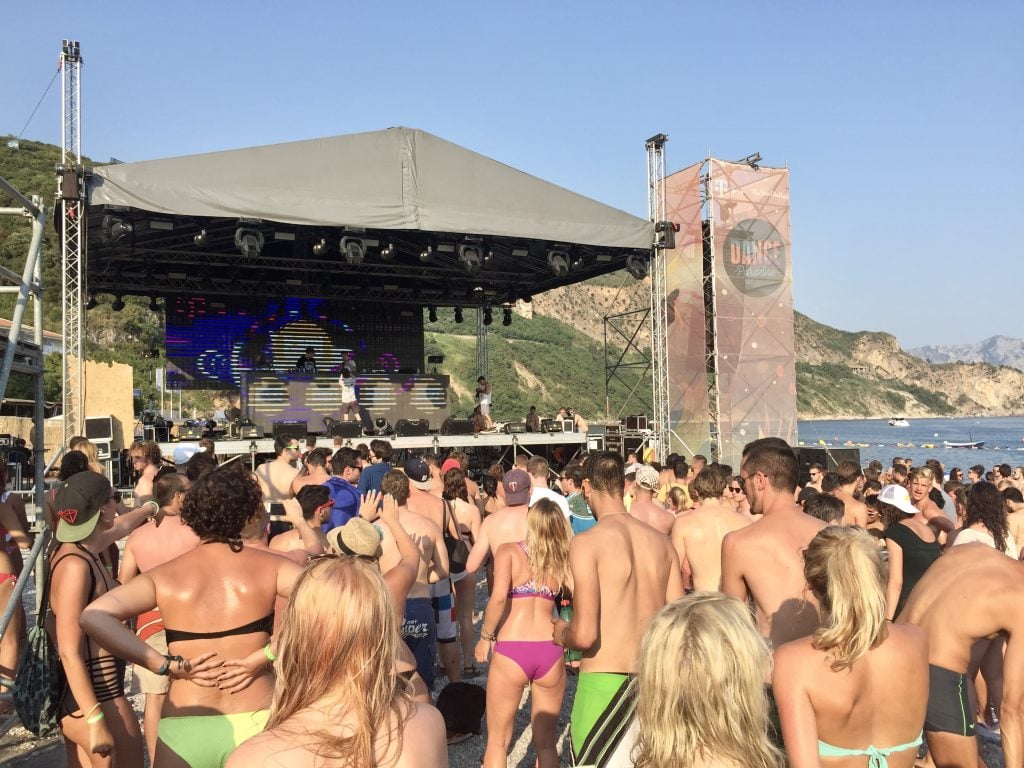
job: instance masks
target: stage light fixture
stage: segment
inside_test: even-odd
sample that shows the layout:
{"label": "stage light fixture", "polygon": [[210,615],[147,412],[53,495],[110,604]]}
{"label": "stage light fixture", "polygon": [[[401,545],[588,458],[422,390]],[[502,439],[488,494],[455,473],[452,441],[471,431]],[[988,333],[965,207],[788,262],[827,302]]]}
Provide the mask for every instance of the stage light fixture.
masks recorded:
{"label": "stage light fixture", "polygon": [[393,430],[392,426],[385,417],[376,417],[373,422],[374,426],[374,434],[381,436],[392,434]]}
{"label": "stage light fixture", "polygon": [[482,261],[481,250],[479,246],[473,245],[463,244],[459,246],[459,259],[468,273],[476,272],[480,268]]}
{"label": "stage light fixture", "polygon": [[347,237],[343,237],[340,242],[340,250],[348,264],[353,266],[357,266],[363,263],[365,252],[363,239]]}
{"label": "stage light fixture", "polygon": [[194,244],[198,247],[203,247],[207,245],[209,241],[209,236],[205,228],[199,231],[193,238]]}
{"label": "stage light fixture", "polygon": [[312,250],[314,255],[319,257],[324,255],[328,252],[329,248],[328,244],[325,238],[321,238],[318,242],[314,243]]}
{"label": "stage light fixture", "polygon": [[484,254],[483,260],[483,264],[485,267],[489,267],[493,261],[494,257],[493,251],[489,250]]}
{"label": "stage light fixture", "polygon": [[437,310],[435,306],[430,306],[428,312],[429,322],[433,323],[437,322]]}
{"label": "stage light fixture", "polygon": [[382,261],[391,261],[394,257],[396,251],[395,247],[393,243],[389,242],[380,252],[380,257]]}
{"label": "stage light fixture", "polygon": [[102,239],[107,243],[114,243],[122,240],[133,233],[134,229],[134,225],[130,222],[119,217],[111,215],[106,215],[102,221]]}
{"label": "stage light fixture", "polygon": [[89,294],[86,301],[85,306],[85,310],[90,310],[96,307],[97,302],[94,294]]}
{"label": "stage light fixture", "polygon": [[509,306],[505,306],[503,310],[503,318],[502,322],[503,326],[507,327],[512,324],[512,308]]}
{"label": "stage light fixture", "polygon": [[238,227],[235,232],[234,241],[235,245],[243,256],[247,258],[258,258],[264,246],[265,240],[263,233],[258,230],[251,229],[244,227]]}
{"label": "stage light fixture", "polygon": [[463,311],[461,307],[455,307],[454,312],[454,321],[458,324],[462,324],[464,319],[463,316]]}
{"label": "stage light fixture", "polygon": [[112,311],[118,312],[122,311],[125,307],[125,303],[121,295],[117,293],[114,300],[111,304]]}
{"label": "stage light fixture", "polygon": [[424,263],[427,263],[431,261],[433,257],[433,248],[431,245],[427,245],[424,249],[419,255],[419,260]]}
{"label": "stage light fixture", "polygon": [[644,257],[636,255],[632,255],[627,258],[626,268],[630,275],[633,276],[636,280],[640,280],[644,278],[648,275],[648,259]]}
{"label": "stage light fixture", "polygon": [[584,257],[580,255],[574,258],[571,263],[571,269],[576,270],[581,269],[585,264]]}
{"label": "stage light fixture", "polygon": [[755,152],[735,162],[738,164],[744,164],[748,165],[755,170],[759,170],[759,163],[761,162],[762,158],[759,152]]}
{"label": "stage light fixture", "polygon": [[485,307],[483,310],[483,326],[490,326],[493,321],[492,311],[490,307]]}
{"label": "stage light fixture", "polygon": [[550,250],[548,253],[548,265],[552,272],[557,277],[564,277],[569,272],[569,255],[566,251],[556,250]]}
{"label": "stage light fixture", "polygon": [[156,296],[152,296],[150,299],[149,306],[150,311],[158,312],[160,308],[159,307]]}

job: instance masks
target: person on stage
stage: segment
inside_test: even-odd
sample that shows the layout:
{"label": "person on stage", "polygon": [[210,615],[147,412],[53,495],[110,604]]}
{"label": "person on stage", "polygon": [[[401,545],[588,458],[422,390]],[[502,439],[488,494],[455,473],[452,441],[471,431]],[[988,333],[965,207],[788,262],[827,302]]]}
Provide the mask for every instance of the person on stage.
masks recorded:
{"label": "person on stage", "polygon": [[347,367],[343,367],[339,379],[339,383],[341,387],[341,399],[342,405],[341,409],[342,419],[349,422],[351,416],[354,420],[359,420],[359,404],[357,399],[356,386],[356,378],[352,370]]}
{"label": "person on stage", "polygon": [[483,375],[477,378],[476,396],[481,413],[489,423],[491,421],[490,412],[490,408],[492,401],[492,388],[491,384]]}
{"label": "person on stage", "polygon": [[295,371],[313,374],[317,373],[317,365],[315,357],[315,351],[313,347],[307,347],[304,353],[296,360],[295,367]]}

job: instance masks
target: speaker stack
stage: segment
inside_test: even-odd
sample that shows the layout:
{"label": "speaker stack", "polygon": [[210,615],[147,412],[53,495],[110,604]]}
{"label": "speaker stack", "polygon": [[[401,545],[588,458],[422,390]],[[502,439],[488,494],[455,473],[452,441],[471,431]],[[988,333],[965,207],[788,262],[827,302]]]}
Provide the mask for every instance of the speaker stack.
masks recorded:
{"label": "speaker stack", "polygon": [[461,419],[453,417],[448,417],[443,423],[440,432],[441,435],[472,435],[474,432],[472,419]]}
{"label": "speaker stack", "polygon": [[338,437],[350,439],[354,439],[360,437],[362,432],[362,426],[360,422],[352,421],[336,421],[330,425],[330,433],[331,437]]}
{"label": "speaker stack", "polygon": [[399,419],[396,423],[394,429],[396,437],[414,437],[425,436],[429,434],[429,421],[425,419],[412,420],[408,419]]}
{"label": "speaker stack", "polygon": [[301,441],[304,441],[308,433],[308,422],[304,420],[273,421],[272,434],[275,441],[278,437],[285,436]]}

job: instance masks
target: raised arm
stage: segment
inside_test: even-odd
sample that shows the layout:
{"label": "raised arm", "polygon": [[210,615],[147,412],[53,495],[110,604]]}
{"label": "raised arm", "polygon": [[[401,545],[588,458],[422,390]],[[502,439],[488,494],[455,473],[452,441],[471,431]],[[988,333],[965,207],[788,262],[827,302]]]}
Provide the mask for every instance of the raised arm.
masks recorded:
{"label": "raised arm", "polygon": [[302,548],[310,555],[321,555],[324,551],[323,542],[304,517],[300,503],[294,498],[290,498],[283,501],[286,519],[299,534],[302,544]]}

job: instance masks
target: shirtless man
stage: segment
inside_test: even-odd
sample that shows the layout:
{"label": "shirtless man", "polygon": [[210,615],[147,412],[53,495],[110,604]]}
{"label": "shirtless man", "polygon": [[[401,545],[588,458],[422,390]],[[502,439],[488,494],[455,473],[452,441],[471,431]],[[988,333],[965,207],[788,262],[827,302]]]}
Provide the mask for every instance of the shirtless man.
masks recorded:
{"label": "shirtless man", "polygon": [[153,484],[161,463],[161,456],[158,443],[150,441],[145,442],[134,442],[130,448],[130,455],[134,471],[140,475],[134,489],[134,501],[137,506],[153,497]]}
{"label": "shirtless man", "polygon": [[1024,495],[1018,488],[1007,488],[1001,492],[1007,511],[1007,520],[1009,531],[1016,542],[1024,542],[1024,508]]}
{"label": "shirtless man", "polygon": [[955,527],[954,523],[948,518],[930,497],[930,493],[933,487],[933,480],[934,476],[932,470],[926,467],[916,467],[910,472],[909,479],[910,483],[909,490],[912,504],[923,514],[928,524],[945,533],[952,531]]}
{"label": "shirtless man", "polygon": [[329,489],[323,485],[303,485],[295,496],[302,510],[302,514],[319,545],[314,551],[307,550],[308,543],[303,536],[303,531],[294,528],[274,536],[269,543],[270,549],[281,553],[298,550],[307,555],[316,555],[327,551],[328,541],[321,527],[330,517],[334,502],[331,498]]}
{"label": "shirtless man", "polygon": [[274,440],[275,459],[264,463],[255,470],[255,476],[263,493],[263,500],[269,512],[270,504],[277,504],[292,497],[291,485],[299,470],[294,464],[300,453],[301,445],[296,438],[285,435],[280,435]]}
{"label": "shirtless man", "polygon": [[583,493],[598,521],[595,526],[571,539],[570,564],[574,580],[573,621],[555,620],[552,637],[557,644],[584,651],[571,718],[571,741],[575,764],[605,766],[615,759],[615,750],[628,751],[631,745],[623,736],[633,718],[635,701],[632,695],[639,642],[653,616],[666,604],[684,595],[679,564],[668,538],[626,513],[623,501],[624,469],[621,455],[613,452],[590,454],[584,465]]}
{"label": "shirtless man", "polygon": [[[436,675],[436,622],[430,595],[430,578],[433,571],[439,579],[448,580],[449,566],[447,550],[443,543],[441,530],[433,521],[409,509],[410,480],[402,471],[390,470],[381,479],[381,493],[393,497],[398,506],[398,519],[402,527],[415,540],[420,551],[420,559],[415,583],[408,594],[401,631],[402,637],[415,658],[417,671],[423,679],[428,689],[432,688]],[[383,552],[380,562],[380,570],[384,573],[401,561],[401,557],[392,536],[383,534]]]}
{"label": "shirtless man", "polygon": [[976,740],[972,681],[967,674],[972,647],[977,641],[999,635],[1008,636],[1005,654],[1001,718],[1002,748],[1007,768],[1024,766],[1024,565],[983,544],[968,544],[951,548],[928,569],[915,588],[896,622],[919,625],[927,633],[930,677],[929,701],[924,728],[929,750],[937,767],[960,766],[967,768],[982,766]]}
{"label": "shirtless man", "polygon": [[691,484],[691,488],[699,500],[698,506],[688,513],[675,519],[670,537],[681,567],[690,571],[694,589],[700,591],[718,591],[721,587],[722,557],[722,542],[726,534],[753,524],[751,516],[737,512],[732,504],[723,499],[729,478],[719,465],[711,465],[704,468]]}
{"label": "shirtless man", "polygon": [[856,499],[854,495],[863,484],[864,476],[858,463],[851,461],[843,461],[835,468],[839,481],[839,488],[834,491],[833,495],[843,502],[845,510],[842,520],[842,525],[855,525],[863,528],[867,527],[868,508],[864,503]]}
{"label": "shirtless man", "polygon": [[[134,530],[128,537],[120,566],[119,581],[126,583],[140,573],[148,571],[173,559],[199,546],[199,538],[180,518],[181,507],[190,483],[188,478],[169,469],[154,482],[153,497],[163,513],[163,519],[160,526],[148,523]],[[140,666],[136,666],[135,675],[139,690],[145,695],[144,716],[144,728],[147,748],[151,762],[155,755],[158,726],[163,705],[169,686],[169,677],[155,674]],[[139,637],[162,654],[168,653],[164,628],[159,611],[155,609],[139,617],[137,632]]]}
{"label": "shirtless man", "polygon": [[472,572],[480,568],[487,556],[494,553],[502,544],[524,540],[526,535],[526,520],[531,492],[531,477],[525,470],[514,469],[505,473],[502,480],[505,496],[505,506],[483,520],[478,535],[470,553],[467,564],[467,572]]}
{"label": "shirtless man", "polygon": [[312,448],[301,461],[304,469],[297,474],[290,485],[291,494],[296,496],[301,488],[308,485],[321,485],[329,480],[331,475],[327,468],[332,455],[328,448]]}
{"label": "shirtless man", "polygon": [[642,465],[635,471],[634,499],[629,510],[629,514],[667,536],[671,532],[675,516],[653,500],[660,486],[660,479],[658,471],[649,465]]}
{"label": "shirtless man", "polygon": [[755,616],[761,633],[774,647],[812,633],[820,623],[817,607],[807,589],[803,571],[802,551],[825,523],[807,515],[793,500],[800,468],[790,446],[778,438],[763,438],[745,446],[739,478],[750,501],[752,514],[762,516],[752,524],[727,534],[722,542],[722,592],[745,602],[752,597],[756,606]]}
{"label": "shirtless man", "polygon": [[[461,668],[459,660],[458,626],[454,612],[454,598],[451,578],[459,579],[465,576],[466,570],[443,578],[439,577],[429,585],[429,594],[435,617],[438,654],[450,682],[461,682]],[[429,466],[422,458],[414,456],[404,462],[403,470],[409,482],[407,507],[411,511],[424,517],[434,523],[441,532],[447,524],[449,536],[459,538],[457,525],[446,504],[439,495],[433,493],[433,477]],[[450,512],[445,515],[446,507]]]}

